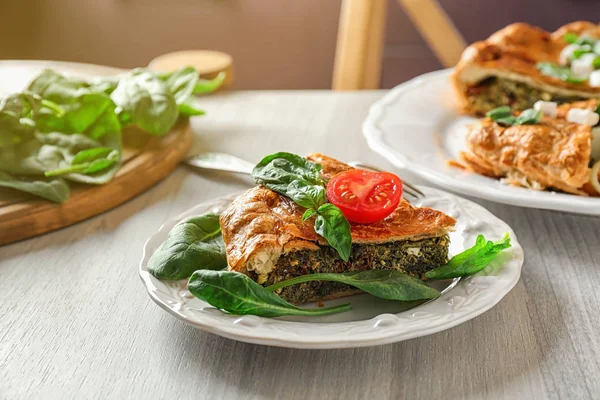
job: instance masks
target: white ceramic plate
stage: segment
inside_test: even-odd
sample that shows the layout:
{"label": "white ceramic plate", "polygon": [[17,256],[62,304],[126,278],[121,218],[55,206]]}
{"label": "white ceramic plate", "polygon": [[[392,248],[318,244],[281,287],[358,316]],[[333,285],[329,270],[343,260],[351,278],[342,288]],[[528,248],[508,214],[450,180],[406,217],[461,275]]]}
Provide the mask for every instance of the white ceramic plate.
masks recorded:
{"label": "white ceramic plate", "polygon": [[423,75],[394,88],[382,99],[372,106],[363,126],[363,132],[370,147],[399,168],[405,168],[440,186],[456,192],[502,203],[527,207],[556,210],[593,215],[600,215],[600,198],[591,198],[553,192],[544,192],[506,185],[497,180],[448,166],[446,161],[458,158],[459,152],[465,148],[464,139],[467,125],[476,119],[458,114],[455,95],[449,79],[452,70],[442,70]]}
{"label": "white ceramic plate", "polygon": [[395,342],[430,334],[450,328],[477,316],[494,306],[512,289],[519,279],[523,260],[523,252],[511,228],[505,223],[480,206],[470,201],[436,189],[421,187],[427,196],[415,204],[433,207],[443,211],[457,219],[456,231],[451,234],[450,254],[455,254],[474,244],[477,234],[482,233],[489,239],[498,240],[506,231],[511,234],[512,246],[476,276],[458,282],[456,286],[436,300],[408,310],[402,302],[387,301],[367,295],[358,295],[326,302],[327,306],[351,302],[354,310],[346,313],[320,317],[302,317],[268,318],[253,316],[237,316],[224,313],[191,295],[186,288],[186,281],[161,281],[153,277],[147,270],[147,263],[151,255],[166,238],[171,228],[184,218],[209,212],[220,213],[235,196],[230,196],[198,205],[176,218],[166,223],[146,242],[139,268],[140,275],[152,299],[165,310],[187,323],[206,331],[240,341],[268,345],[297,348],[341,348],[371,346]]}

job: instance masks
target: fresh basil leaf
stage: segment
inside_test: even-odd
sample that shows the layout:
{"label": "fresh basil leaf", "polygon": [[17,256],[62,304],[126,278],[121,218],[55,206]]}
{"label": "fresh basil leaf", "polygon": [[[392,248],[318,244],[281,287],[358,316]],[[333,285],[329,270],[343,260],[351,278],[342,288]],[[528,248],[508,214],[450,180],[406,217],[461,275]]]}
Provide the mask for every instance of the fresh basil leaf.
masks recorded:
{"label": "fresh basil leaf", "polygon": [[224,81],[226,76],[226,72],[220,72],[216,77],[211,80],[199,78],[194,88],[193,94],[206,94],[211,93],[217,90],[221,86]]}
{"label": "fresh basil leaf", "polygon": [[227,264],[224,244],[221,234],[221,230],[219,222],[219,215],[207,214],[196,217],[190,218],[179,223],[171,229],[167,238],[153,254],[148,261],[148,271],[158,279],[175,280],[187,278],[195,271],[201,269],[207,269],[216,270],[226,268]]}
{"label": "fresh basil leaf", "polygon": [[[280,152],[266,157],[257,164],[253,170],[252,175],[256,183],[262,184],[280,194],[288,197],[303,207],[317,209],[318,216],[315,221],[315,231],[326,239],[330,245],[336,249],[343,260],[348,261],[351,244],[350,225],[339,209],[331,204],[324,204],[326,200],[326,194],[323,186],[325,182],[321,175],[322,165],[311,162],[295,154]],[[309,218],[312,214],[306,214],[303,216]]]}
{"label": "fresh basil leaf", "polygon": [[571,69],[567,67],[562,67],[558,65],[548,62],[541,62],[536,65],[543,75],[551,76],[567,82],[574,83],[582,83],[587,80],[583,78],[578,78],[572,75]]}
{"label": "fresh basil leaf", "polygon": [[287,186],[285,195],[294,201],[294,202],[303,207],[317,209],[327,201],[326,192],[324,187],[319,185],[312,185],[302,181],[297,180],[292,182]]}
{"label": "fresh basil leaf", "polygon": [[428,279],[448,279],[472,275],[482,270],[503,250],[511,246],[509,234],[507,233],[497,242],[487,241],[482,235],[478,235],[474,246],[455,256],[445,265],[427,272],[425,275]]}
{"label": "fresh basil leaf", "polygon": [[193,93],[199,78],[198,71],[194,68],[189,66],[180,69],[171,74],[166,81],[166,84],[171,92],[174,96],[177,105],[181,105],[187,103]]}
{"label": "fresh basil leaf", "polygon": [[400,271],[392,270],[369,270],[365,271],[349,273],[322,273],[302,275],[291,279],[279,282],[267,287],[267,290],[274,291],[278,289],[296,284],[313,281],[330,281],[342,283],[352,286],[380,298],[392,300],[410,301],[417,300],[437,298],[441,295],[437,290],[426,285],[420,280]]}
{"label": "fresh basil leaf", "polygon": [[317,210],[310,208],[306,210],[303,215],[302,220],[304,222],[310,218],[316,215],[317,215]]}
{"label": "fresh basil leaf", "polygon": [[523,111],[520,115],[516,117],[514,125],[519,125],[538,124],[540,121],[543,115],[542,111],[532,109],[528,109]]}
{"label": "fresh basil leaf", "polygon": [[175,98],[165,83],[158,77],[150,72],[143,69],[135,69],[121,79],[115,90],[111,93],[110,97],[122,112],[126,113],[131,122],[149,133],[160,136],[164,135],[170,131],[176,122],[179,115],[178,107]]}
{"label": "fresh basil leaf", "polygon": [[336,249],[343,261],[348,261],[350,256],[352,240],[350,225],[340,209],[331,203],[328,203],[323,205],[317,210],[318,214],[315,221],[315,232],[322,236],[326,239],[330,246]]}
{"label": "fresh basil leaf", "polygon": [[186,117],[196,116],[200,116],[205,114],[205,111],[195,108],[193,105],[186,103],[182,104],[181,103],[178,107],[180,115]]}
{"label": "fresh basil leaf", "polygon": [[252,172],[252,176],[256,183],[264,185],[281,194],[286,195],[287,188],[293,181],[303,181],[309,184],[318,185],[323,185],[324,181],[321,176],[322,165],[313,163],[300,156],[290,153],[280,152],[265,157],[256,165]]}
{"label": "fresh basil leaf", "polygon": [[57,178],[50,179],[48,178],[24,176],[16,176],[0,171],[0,187],[4,187],[14,189],[34,195],[38,196],[56,203],[62,203],[68,199],[70,191],[69,187],[63,179]]}
{"label": "fresh basil leaf", "polygon": [[579,37],[575,33],[569,32],[565,34],[564,34],[563,38],[568,44],[572,44],[576,42]]}
{"label": "fresh basil leaf", "polygon": [[197,270],[190,278],[188,284],[188,290],[196,297],[221,310],[238,315],[254,315],[266,317],[277,317],[287,315],[316,316],[334,314],[349,311],[352,307],[348,304],[326,308],[303,309],[289,303],[255,282],[245,275],[238,272],[202,270]]}
{"label": "fresh basil leaf", "polygon": [[510,107],[506,105],[505,106],[501,106],[491,110],[486,113],[486,117],[493,119],[491,120],[496,120],[512,116],[512,112]]}

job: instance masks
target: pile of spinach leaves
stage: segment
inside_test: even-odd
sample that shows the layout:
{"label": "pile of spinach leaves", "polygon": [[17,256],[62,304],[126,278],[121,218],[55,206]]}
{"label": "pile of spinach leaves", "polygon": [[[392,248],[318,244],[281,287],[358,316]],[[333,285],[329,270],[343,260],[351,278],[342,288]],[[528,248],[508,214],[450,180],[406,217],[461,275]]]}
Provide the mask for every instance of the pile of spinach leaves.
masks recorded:
{"label": "pile of spinach leaves", "polygon": [[172,73],[156,73],[146,69],[138,68],[118,76],[98,78],[89,82],[64,76],[50,69],[43,70],[23,92],[4,97],[0,102],[0,186],[22,191],[62,204],[69,196],[69,181],[91,184],[104,184],[111,180],[120,166],[124,128],[133,124],[152,135],[163,136],[171,130],[179,118],[204,114],[191,104],[192,95],[213,92],[223,83],[224,74],[212,80],[201,80],[193,67],[186,67]]}

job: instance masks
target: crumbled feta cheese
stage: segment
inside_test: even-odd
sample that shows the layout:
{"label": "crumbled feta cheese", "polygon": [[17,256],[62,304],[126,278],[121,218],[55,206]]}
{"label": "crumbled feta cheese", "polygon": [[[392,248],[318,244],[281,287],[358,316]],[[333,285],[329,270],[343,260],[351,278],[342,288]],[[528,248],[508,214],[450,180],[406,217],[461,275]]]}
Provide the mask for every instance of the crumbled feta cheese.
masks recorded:
{"label": "crumbled feta cheese", "polygon": [[590,86],[595,87],[600,87],[600,70],[596,70],[592,72],[589,77],[589,82]]}
{"label": "crumbled feta cheese", "polygon": [[557,111],[557,103],[555,102],[544,101],[540,100],[541,101],[537,101],[534,105],[534,109],[538,111],[540,111],[544,114],[553,118],[556,117]]}
{"label": "crumbled feta cheese", "polygon": [[574,77],[587,79],[594,70],[593,62],[597,55],[593,53],[583,54],[580,58],[571,61],[571,70],[574,76]]}
{"label": "crumbled feta cheese", "polygon": [[568,65],[568,64],[572,57],[574,51],[579,48],[579,45],[575,44],[570,44],[565,47],[564,47],[559,56],[559,63],[564,66]]}
{"label": "crumbled feta cheese", "polygon": [[592,111],[584,109],[577,108],[573,108],[568,111],[567,117],[567,121],[575,123],[587,125],[592,126],[596,125],[600,119],[600,115]]}
{"label": "crumbled feta cheese", "polygon": [[407,254],[411,255],[418,256],[420,252],[420,248],[416,247],[410,247],[412,248],[407,248]]}

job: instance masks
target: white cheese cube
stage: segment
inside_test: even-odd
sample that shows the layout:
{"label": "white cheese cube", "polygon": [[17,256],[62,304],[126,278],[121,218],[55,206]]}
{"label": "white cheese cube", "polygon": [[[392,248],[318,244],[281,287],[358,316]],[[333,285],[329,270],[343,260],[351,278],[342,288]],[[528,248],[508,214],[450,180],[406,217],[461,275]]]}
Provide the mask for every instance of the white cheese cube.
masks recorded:
{"label": "white cheese cube", "polygon": [[592,72],[589,77],[589,82],[590,86],[595,87],[600,87],[600,70],[596,70]]}
{"label": "white cheese cube", "polygon": [[555,102],[551,102],[539,100],[534,104],[533,108],[538,111],[540,111],[544,114],[553,118],[556,117],[557,111],[557,103]]}
{"label": "white cheese cube", "polygon": [[594,53],[585,53],[580,58],[572,60],[571,65],[571,70],[574,76],[574,77],[578,78],[587,79],[592,72],[594,71],[593,62],[597,55]]}
{"label": "white cheese cube", "polygon": [[567,117],[567,121],[575,123],[587,125],[594,126],[598,123],[600,119],[600,115],[592,111],[584,109],[577,108],[573,108],[568,111]]}
{"label": "white cheese cube", "polygon": [[575,44],[570,44],[565,47],[564,47],[559,56],[559,63],[564,66],[568,65],[568,64],[572,57],[574,51],[579,48],[579,45]]}

